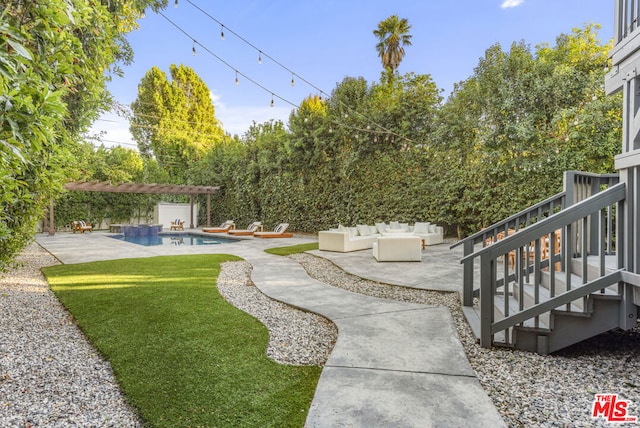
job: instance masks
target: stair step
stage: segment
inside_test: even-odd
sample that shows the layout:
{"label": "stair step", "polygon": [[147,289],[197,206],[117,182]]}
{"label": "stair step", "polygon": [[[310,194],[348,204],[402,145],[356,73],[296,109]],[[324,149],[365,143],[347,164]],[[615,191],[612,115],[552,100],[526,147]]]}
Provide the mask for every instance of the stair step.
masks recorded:
{"label": "stair step", "polygon": [[[523,327],[534,328],[549,328],[550,322],[550,314],[547,312],[537,317],[525,321],[522,325]],[[496,295],[498,296],[494,296],[494,319],[499,320],[505,318],[504,303],[504,296]],[[508,297],[509,315],[512,315],[520,312],[519,303],[518,299],[511,295]]]}
{"label": "stair step", "polygon": [[611,296],[597,296],[590,301],[594,309],[588,314],[581,315],[576,313],[556,310],[552,311],[553,329],[548,331],[529,329],[518,327],[514,328],[514,336],[515,340],[514,347],[518,349],[545,354],[553,352],[618,327],[620,304]]}
{"label": "stair step", "polygon": [[[462,306],[463,313],[475,337],[479,340],[481,335],[480,308],[475,306],[474,307],[466,306]],[[511,345],[506,343],[504,336],[504,332],[498,332],[494,337],[494,343],[498,346],[507,346],[511,347]]]}
{"label": "stair step", "polygon": [[[535,305],[535,286],[532,284],[523,284],[523,296],[520,296],[520,288],[517,284],[513,284],[513,296],[518,300],[523,299],[523,306],[525,309]],[[570,312],[577,312],[581,313],[585,312],[584,307],[584,299],[579,299],[572,302],[569,309]],[[543,302],[551,299],[551,295],[549,290],[541,286],[538,288],[539,298],[539,302]],[[565,304],[555,309],[567,311]],[[556,296],[564,291],[560,291],[556,290]]]}

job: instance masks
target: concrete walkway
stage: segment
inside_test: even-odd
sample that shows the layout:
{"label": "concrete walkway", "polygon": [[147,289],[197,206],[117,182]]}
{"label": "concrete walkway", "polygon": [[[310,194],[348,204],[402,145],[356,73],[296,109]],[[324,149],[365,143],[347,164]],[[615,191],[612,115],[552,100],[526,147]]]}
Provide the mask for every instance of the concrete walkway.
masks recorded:
{"label": "concrete walkway", "polygon": [[[36,240],[65,264],[128,257],[147,257],[159,255],[225,253],[241,256],[253,266],[252,279],[262,292],[271,297],[297,307],[317,313],[333,321],[339,329],[338,340],[320,378],[307,420],[308,427],[467,427],[499,427],[505,424],[476,378],[460,343],[448,309],[395,301],[365,296],[330,286],[310,278],[299,264],[292,259],[266,254],[263,249],[314,241],[306,238],[264,240],[250,239],[228,245],[144,247],[115,240],[101,233],[78,235],[60,233],[54,236],[40,235]],[[443,245],[427,248],[422,263],[376,263],[368,251],[345,254],[317,252],[350,272],[366,278],[420,288],[457,291],[461,268],[458,255]]]}

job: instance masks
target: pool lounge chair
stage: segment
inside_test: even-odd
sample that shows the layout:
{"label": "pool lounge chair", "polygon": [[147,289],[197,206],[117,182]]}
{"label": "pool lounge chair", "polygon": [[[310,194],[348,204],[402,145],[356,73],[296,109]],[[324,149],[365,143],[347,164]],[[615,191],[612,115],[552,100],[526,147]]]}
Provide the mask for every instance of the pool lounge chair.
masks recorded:
{"label": "pool lounge chair", "polygon": [[289,225],[288,223],[281,223],[275,228],[273,232],[256,232],[252,235],[255,237],[262,238],[288,238],[293,237],[293,233],[285,233]]}
{"label": "pool lounge chair", "polygon": [[232,235],[241,236],[248,236],[252,235],[256,232],[262,231],[263,227],[261,222],[255,222],[250,224],[247,228],[243,230],[239,229],[234,229],[228,230],[228,234]]}
{"label": "pool lounge chair", "polygon": [[178,218],[174,221],[171,221],[170,230],[184,230],[184,225],[185,221]]}
{"label": "pool lounge chair", "polygon": [[208,233],[225,233],[232,229],[236,228],[235,227],[234,221],[230,220],[227,220],[218,227],[216,228],[203,228],[202,231]]}
{"label": "pool lounge chair", "polygon": [[92,232],[92,227],[90,224],[83,221],[73,221],[72,223],[72,227],[73,233],[74,233],[78,232],[83,233],[86,231]]}

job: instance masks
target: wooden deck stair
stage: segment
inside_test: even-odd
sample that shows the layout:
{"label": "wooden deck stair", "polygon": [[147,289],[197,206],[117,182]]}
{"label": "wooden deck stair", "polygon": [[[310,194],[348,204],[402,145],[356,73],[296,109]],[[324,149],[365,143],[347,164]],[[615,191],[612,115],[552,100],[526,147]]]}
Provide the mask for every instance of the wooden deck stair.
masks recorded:
{"label": "wooden deck stair", "polygon": [[[573,301],[568,305],[564,305],[543,313],[536,317],[528,319],[513,328],[495,334],[493,344],[543,354],[548,354],[618,327],[621,297],[615,285],[608,287]],[[541,287],[538,287],[538,303],[547,301],[552,297],[549,288],[551,275],[555,275],[555,295],[577,288],[584,282],[579,274],[571,274],[570,288],[566,283],[566,273],[562,271],[548,272],[542,274]],[[514,314],[524,309],[532,307],[536,302],[534,285],[526,283],[520,287],[513,284],[507,297],[509,308],[508,314]],[[463,306],[463,311],[476,337],[480,338],[480,306]],[[500,290],[494,300],[494,318],[499,319],[506,317],[504,291]],[[582,272],[582,261],[576,257],[572,262],[572,272]],[[599,267],[592,257],[587,272],[594,273]],[[615,256],[607,256],[611,266],[615,263]],[[505,334],[511,335],[508,341]],[[613,272],[615,268],[608,271]]]}

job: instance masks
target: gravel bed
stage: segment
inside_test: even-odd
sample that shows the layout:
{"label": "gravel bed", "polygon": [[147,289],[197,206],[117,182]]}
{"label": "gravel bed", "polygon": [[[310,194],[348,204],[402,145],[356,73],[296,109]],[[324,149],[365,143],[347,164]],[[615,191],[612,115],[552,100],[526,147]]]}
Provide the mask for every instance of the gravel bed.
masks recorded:
{"label": "gravel bed", "polygon": [[269,331],[269,342],[266,355],[278,363],[294,365],[314,365],[323,366],[328,358],[337,338],[337,330],[334,324],[323,317],[316,314],[299,310],[265,296],[250,280],[251,265],[246,261],[223,262],[217,283],[220,294],[233,305],[253,316],[263,323]]}
{"label": "gravel bed", "polygon": [[50,290],[46,281],[40,271],[40,267],[57,264],[57,260],[35,243],[22,252],[18,260],[20,267],[0,276],[0,427],[133,427],[142,426],[136,415],[126,404],[113,375],[111,367],[88,342],[67,312]]}

